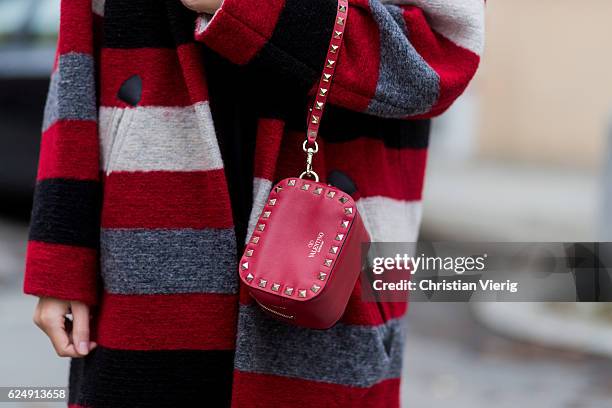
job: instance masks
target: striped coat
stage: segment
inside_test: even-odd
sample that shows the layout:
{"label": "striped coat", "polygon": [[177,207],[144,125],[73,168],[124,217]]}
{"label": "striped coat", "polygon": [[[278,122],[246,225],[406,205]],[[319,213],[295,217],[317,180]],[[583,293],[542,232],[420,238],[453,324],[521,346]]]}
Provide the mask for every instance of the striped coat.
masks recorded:
{"label": "striped coat", "polygon": [[[335,13],[335,0],[227,0],[212,19],[192,13],[175,0],[105,0],[62,0],[59,44],[46,109],[26,265],[25,293],[82,301],[94,306],[93,337],[100,346],[86,358],[72,360],[70,403],[73,407],[200,406],[266,407],[279,406],[320,407],[398,407],[405,303],[362,303],[358,285],[341,322],[326,332],[292,327],[266,317],[238,287],[237,256],[273,182],[302,172],[301,142],[304,136],[307,101],[322,67]],[[314,166],[324,180],[340,182],[353,196],[374,241],[412,241],[417,238],[430,118],[443,112],[464,90],[477,69],[483,45],[483,0],[353,0],[328,112],[322,122],[320,150]]]}

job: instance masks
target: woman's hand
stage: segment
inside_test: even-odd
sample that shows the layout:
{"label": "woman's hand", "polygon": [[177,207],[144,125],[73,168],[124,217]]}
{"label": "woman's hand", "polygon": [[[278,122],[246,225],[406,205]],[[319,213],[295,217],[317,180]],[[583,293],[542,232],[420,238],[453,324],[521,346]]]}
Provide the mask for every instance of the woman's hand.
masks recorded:
{"label": "woman's hand", "polygon": [[[89,308],[86,304],[76,301],[66,301],[58,299],[46,297],[41,297],[36,307],[33,319],[35,324],[46,333],[50,339],[57,354],[61,357],[81,357],[87,355],[97,344],[89,340],[90,326],[90,317]],[[67,313],[72,313],[72,322],[70,323],[65,317]]]}
{"label": "woman's hand", "polygon": [[214,14],[221,6],[223,0],[181,0],[184,6],[199,13],[203,13]]}

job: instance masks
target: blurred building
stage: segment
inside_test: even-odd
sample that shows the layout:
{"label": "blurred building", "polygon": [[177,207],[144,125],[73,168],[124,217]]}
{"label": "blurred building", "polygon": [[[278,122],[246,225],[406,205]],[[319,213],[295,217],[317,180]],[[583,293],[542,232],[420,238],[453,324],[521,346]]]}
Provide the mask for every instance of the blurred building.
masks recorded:
{"label": "blurred building", "polygon": [[487,44],[481,72],[476,85],[480,100],[480,116],[477,133],[479,153],[487,157],[575,167],[599,168],[605,147],[605,136],[612,107],[612,55],[610,51],[612,2],[605,0],[592,0],[580,2],[566,0],[512,1],[488,1]]}
{"label": "blurred building", "polygon": [[601,175],[610,146],[608,140],[610,117],[612,110],[612,55],[608,52],[612,29],[609,20],[612,15],[612,1],[596,0],[578,3],[565,0],[544,0],[536,2],[514,1],[488,1],[486,50],[479,73],[464,96],[444,115],[435,121],[425,192],[423,235],[424,239],[502,241],[589,241],[610,237],[601,233],[612,229],[612,225],[605,226],[603,214],[612,213],[612,208],[604,208],[603,187],[609,184]]}

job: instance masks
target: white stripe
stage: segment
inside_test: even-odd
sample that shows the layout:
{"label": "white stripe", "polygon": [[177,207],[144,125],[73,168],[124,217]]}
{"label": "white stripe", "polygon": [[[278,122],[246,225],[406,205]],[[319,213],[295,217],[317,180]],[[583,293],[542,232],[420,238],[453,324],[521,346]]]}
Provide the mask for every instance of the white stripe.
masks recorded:
{"label": "white stripe", "polygon": [[101,107],[99,114],[99,127],[102,156],[102,168],[108,173],[115,171],[154,171],[158,170],[177,171],[203,171],[223,168],[223,164],[218,145],[208,101],[187,107],[147,107],[125,108]]}
{"label": "white stripe", "polygon": [[484,48],[485,4],[484,0],[382,0],[380,1],[385,4],[406,5],[412,5],[417,7],[424,11],[432,28],[456,44],[481,56]]}
{"label": "white stripe", "polygon": [[92,7],[93,13],[103,17],[104,16],[104,12],[105,0],[92,0]]}
{"label": "white stripe", "polygon": [[250,238],[255,228],[255,226],[264,207],[272,187],[272,183],[269,179],[255,177],[253,184],[253,204],[251,212],[250,217],[246,241],[247,243]]}
{"label": "white stripe", "polygon": [[356,205],[373,242],[416,242],[418,235],[422,214],[422,201],[402,201],[380,196],[362,198],[357,201]]}

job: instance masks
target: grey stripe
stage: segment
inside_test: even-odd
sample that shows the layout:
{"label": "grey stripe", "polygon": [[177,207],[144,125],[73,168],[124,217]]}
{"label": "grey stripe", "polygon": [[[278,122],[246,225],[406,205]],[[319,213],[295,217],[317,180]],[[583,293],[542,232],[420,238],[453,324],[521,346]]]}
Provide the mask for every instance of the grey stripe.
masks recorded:
{"label": "grey stripe", "polygon": [[379,77],[375,95],[368,107],[368,113],[384,117],[400,117],[427,113],[437,101],[439,96],[440,80],[438,75],[417,52],[409,41],[407,28],[402,15],[402,9],[396,6],[383,6],[379,0],[369,0],[373,16],[380,30],[380,56]]}
{"label": "grey stripe", "polygon": [[44,113],[43,130],[45,130],[58,120],[65,119],[88,120],[96,120],[96,99],[94,73],[94,62],[91,55],[78,53],[69,53],[59,56],[58,66],[52,75]]}
{"label": "grey stripe", "polygon": [[172,230],[118,229],[103,229],[101,235],[101,266],[104,285],[108,292],[120,294],[161,294],[184,293],[216,293],[235,294],[238,290],[235,231],[218,229],[194,230],[190,229]]}
{"label": "grey stripe", "polygon": [[[403,328],[403,319],[390,320],[386,324],[378,326],[352,326],[339,324],[328,330],[314,330],[295,327],[275,320],[267,316],[256,306],[242,306],[240,312],[235,363],[235,367],[242,371],[262,373],[360,387],[369,387],[385,379],[400,377],[404,339]],[[390,352],[385,351],[386,344]]]}

